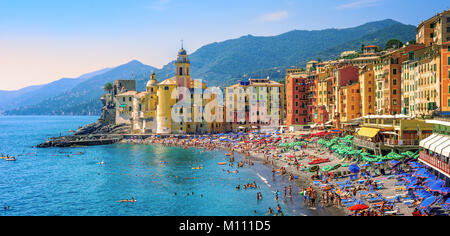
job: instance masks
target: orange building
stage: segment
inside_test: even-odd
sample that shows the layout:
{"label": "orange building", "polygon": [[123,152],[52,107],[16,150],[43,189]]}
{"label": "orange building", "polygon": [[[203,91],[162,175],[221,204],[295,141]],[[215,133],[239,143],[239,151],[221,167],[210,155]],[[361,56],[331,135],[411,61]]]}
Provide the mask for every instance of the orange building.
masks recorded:
{"label": "orange building", "polygon": [[360,110],[361,103],[360,86],[359,82],[351,84],[340,88],[339,99],[341,104],[339,112],[340,114],[340,122],[345,123],[357,118],[361,117],[361,108]]}
{"label": "orange building", "polygon": [[299,70],[298,71],[288,70],[285,81],[286,85],[286,126],[299,125],[307,125],[310,121],[308,114],[308,104],[309,86],[310,76],[315,76],[311,73],[306,72]]}
{"label": "orange building", "polygon": [[450,115],[450,42],[447,42],[442,45],[441,52],[441,107],[442,105],[441,111],[446,115]]}

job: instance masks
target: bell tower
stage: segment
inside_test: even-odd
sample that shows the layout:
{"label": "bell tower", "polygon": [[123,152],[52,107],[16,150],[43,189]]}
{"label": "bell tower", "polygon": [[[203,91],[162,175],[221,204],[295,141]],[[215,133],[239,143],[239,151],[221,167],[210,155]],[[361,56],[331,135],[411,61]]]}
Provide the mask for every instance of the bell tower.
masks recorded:
{"label": "bell tower", "polygon": [[176,71],[175,75],[177,83],[179,87],[183,87],[190,88],[190,62],[187,55],[186,51],[183,48],[183,44],[181,48],[178,52],[177,60],[175,64],[176,70]]}

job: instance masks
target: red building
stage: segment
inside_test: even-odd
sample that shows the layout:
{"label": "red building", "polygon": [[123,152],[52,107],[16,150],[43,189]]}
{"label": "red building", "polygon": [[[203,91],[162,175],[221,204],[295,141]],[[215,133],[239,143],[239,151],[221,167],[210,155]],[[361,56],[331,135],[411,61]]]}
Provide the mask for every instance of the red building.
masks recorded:
{"label": "red building", "polygon": [[288,70],[286,77],[286,126],[299,125],[305,125],[312,121],[311,116],[310,118],[311,113],[308,106],[309,100],[308,96],[312,96],[310,92],[311,79],[312,74],[300,71],[296,71]]}

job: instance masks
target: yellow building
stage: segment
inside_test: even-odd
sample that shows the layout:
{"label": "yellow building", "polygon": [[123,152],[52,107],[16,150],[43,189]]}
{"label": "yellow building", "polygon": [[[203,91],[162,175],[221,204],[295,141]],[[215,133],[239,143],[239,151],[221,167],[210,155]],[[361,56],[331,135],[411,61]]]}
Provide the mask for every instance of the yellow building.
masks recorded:
{"label": "yellow building", "polygon": [[436,45],[410,52],[409,59],[402,64],[402,109],[404,114],[416,116],[418,117],[431,115],[438,107],[441,107],[440,64],[440,46]]}
{"label": "yellow building", "polygon": [[219,132],[223,132],[223,127],[222,122],[223,112],[220,111],[219,102],[216,94],[222,91],[206,93],[207,88],[205,83],[195,80],[191,80],[190,73],[190,63],[186,51],[182,49],[178,52],[178,56],[175,66],[176,71],[175,76],[160,82],[156,81],[156,76],[153,72],[146,86],[146,92],[129,91],[117,96],[117,100],[122,102],[117,110],[116,124],[124,123],[132,125],[133,133],[144,134],[150,133],[157,134],[185,134],[192,133],[199,134]]}
{"label": "yellow building", "polygon": [[370,65],[362,68],[359,73],[359,78],[361,97],[361,114],[362,116],[371,115],[375,113],[375,84],[373,67],[374,66]]}

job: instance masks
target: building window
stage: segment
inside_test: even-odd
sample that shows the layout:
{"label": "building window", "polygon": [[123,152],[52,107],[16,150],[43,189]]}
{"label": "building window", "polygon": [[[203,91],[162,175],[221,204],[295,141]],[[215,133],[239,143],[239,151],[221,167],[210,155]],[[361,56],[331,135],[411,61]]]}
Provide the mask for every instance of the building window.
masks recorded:
{"label": "building window", "polygon": [[396,95],[397,94],[397,90],[395,88],[393,91],[393,95]]}
{"label": "building window", "polygon": [[[397,80],[395,78],[393,81],[393,85],[397,85]],[[394,68],[394,70],[395,70],[395,69]]]}
{"label": "building window", "polygon": [[393,99],[393,105],[397,105],[397,100],[395,99]]}

